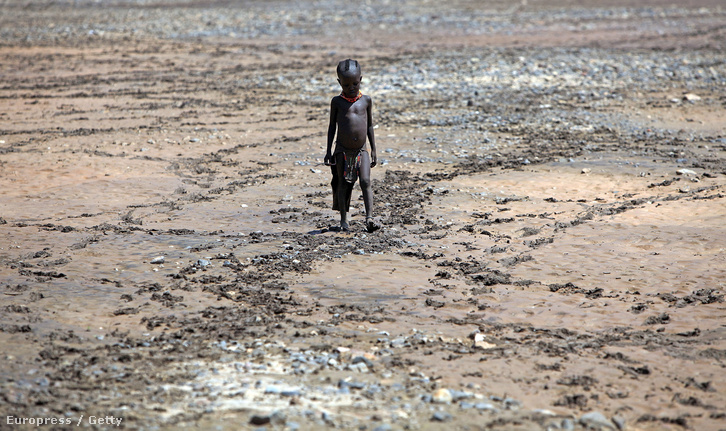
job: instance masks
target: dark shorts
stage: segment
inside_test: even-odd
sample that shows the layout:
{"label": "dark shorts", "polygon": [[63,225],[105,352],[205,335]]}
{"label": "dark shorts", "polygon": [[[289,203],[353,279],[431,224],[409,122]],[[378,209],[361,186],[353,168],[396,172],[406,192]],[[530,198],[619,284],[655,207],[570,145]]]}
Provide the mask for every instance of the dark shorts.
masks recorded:
{"label": "dark shorts", "polygon": [[[336,145],[333,155],[336,165],[331,166],[332,179],[331,183],[333,194],[333,201],[332,210],[340,211],[344,208],[346,212],[349,212],[353,187],[358,178],[360,165],[363,159],[363,154],[368,152],[363,148],[351,151],[343,148]],[[345,188],[345,201],[342,209],[339,201],[338,188],[341,186]],[[338,166],[343,166],[343,175],[345,180],[343,182],[339,176]]]}

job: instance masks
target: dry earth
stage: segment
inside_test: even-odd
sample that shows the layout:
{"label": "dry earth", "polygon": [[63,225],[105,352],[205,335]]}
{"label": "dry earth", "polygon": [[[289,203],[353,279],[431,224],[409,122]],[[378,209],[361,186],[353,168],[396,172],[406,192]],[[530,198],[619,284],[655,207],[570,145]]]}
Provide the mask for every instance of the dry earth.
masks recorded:
{"label": "dry earth", "polygon": [[[726,430],[726,253],[726,10],[718,0],[624,2],[504,1],[233,2],[81,1],[3,1],[0,5],[0,309],[0,429],[109,428],[98,420],[112,417],[128,429],[459,429],[540,430],[549,429]],[[376,216],[384,229],[370,234],[361,227],[362,200],[354,202],[352,233],[335,233],[328,171],[323,162],[330,98],[338,93],[334,65],[351,56],[364,65],[364,92],[372,96],[380,165],[373,169]]]}

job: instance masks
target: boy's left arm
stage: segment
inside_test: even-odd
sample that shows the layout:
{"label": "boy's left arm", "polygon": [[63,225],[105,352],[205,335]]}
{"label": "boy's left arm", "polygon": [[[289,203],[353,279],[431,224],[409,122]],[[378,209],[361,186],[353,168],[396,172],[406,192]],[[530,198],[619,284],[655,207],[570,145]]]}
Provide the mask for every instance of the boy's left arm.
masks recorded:
{"label": "boy's left arm", "polygon": [[370,144],[371,150],[371,167],[377,166],[377,159],[375,139],[374,133],[374,129],[372,117],[372,100],[369,96],[369,102],[367,108],[367,137]]}

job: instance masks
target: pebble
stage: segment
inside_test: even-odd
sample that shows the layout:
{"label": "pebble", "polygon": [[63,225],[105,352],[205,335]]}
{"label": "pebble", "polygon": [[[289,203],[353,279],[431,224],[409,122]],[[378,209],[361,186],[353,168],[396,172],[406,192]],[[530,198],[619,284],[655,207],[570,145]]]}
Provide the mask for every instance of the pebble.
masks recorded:
{"label": "pebble", "polygon": [[270,422],[274,425],[282,425],[286,423],[287,418],[285,413],[281,411],[277,410],[272,412],[270,416]]}
{"label": "pebble", "polygon": [[250,424],[255,425],[265,425],[270,423],[271,419],[269,415],[253,415],[250,419]]}
{"label": "pebble", "polygon": [[473,398],[474,394],[469,392],[463,391],[453,390],[449,390],[450,393],[452,398],[452,402],[457,402],[461,400],[466,399]]}
{"label": "pebble", "polygon": [[521,407],[521,403],[517,400],[510,398],[506,398],[504,401],[505,408],[511,410],[515,410]]}
{"label": "pebble", "polygon": [[361,362],[362,363],[350,364],[349,364],[347,368],[352,371],[355,371],[361,373],[367,373],[370,371],[365,363]]}
{"label": "pebble", "polygon": [[568,431],[576,430],[575,429],[575,424],[573,420],[568,418],[564,419],[563,418],[561,425],[561,429]]}
{"label": "pebble", "polygon": [[693,103],[701,100],[702,98],[699,96],[695,94],[691,93],[688,93],[683,96],[683,100],[686,101]]}
{"label": "pebble", "polygon": [[159,256],[154,258],[149,262],[152,264],[163,264],[165,261],[165,257],[163,256]]}
{"label": "pebble", "polygon": [[486,336],[485,334],[477,333],[474,337],[474,347],[480,348],[483,349],[490,349],[498,347],[496,346],[498,345],[486,341]]}
{"label": "pebble", "polygon": [[579,423],[589,429],[606,430],[612,430],[614,431],[618,428],[609,419],[599,412],[590,412],[580,416]]}
{"label": "pebble", "polygon": [[688,169],[683,168],[675,172],[679,175],[697,175],[697,173],[695,171]]}
{"label": "pebble", "polygon": [[452,420],[454,416],[447,412],[439,411],[440,412],[435,412],[432,417],[431,420],[437,422],[447,422]]}
{"label": "pebble", "polygon": [[374,365],[372,360],[364,356],[355,356],[351,361],[352,364],[357,364],[364,363],[367,367],[373,369]]}
{"label": "pebble", "polygon": [[477,403],[473,406],[478,410],[485,411],[497,411],[497,409],[493,404],[480,402],[481,403]]}
{"label": "pebble", "polygon": [[454,398],[450,390],[445,388],[441,388],[437,390],[432,394],[432,402],[442,404],[448,404],[452,402]]}

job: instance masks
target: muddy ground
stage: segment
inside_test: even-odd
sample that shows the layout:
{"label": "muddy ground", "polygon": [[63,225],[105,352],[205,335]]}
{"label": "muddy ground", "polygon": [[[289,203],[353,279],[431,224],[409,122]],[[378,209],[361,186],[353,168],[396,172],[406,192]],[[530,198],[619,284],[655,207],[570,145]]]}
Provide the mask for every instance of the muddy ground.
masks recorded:
{"label": "muddy ground", "polygon": [[[0,429],[38,429],[30,419],[44,420],[43,429],[107,428],[111,417],[126,429],[465,429],[534,430],[547,429],[726,430],[726,305],[724,301],[726,229],[726,10],[718,0],[621,2],[499,1],[271,2],[80,1],[52,2],[5,1],[0,4],[0,355]],[[362,227],[363,205],[355,190],[352,233],[335,233],[329,170],[323,163],[330,98],[338,93],[334,65],[351,56],[363,63],[363,91],[373,97],[379,165],[373,169],[375,214],[383,229],[369,234]]]}

